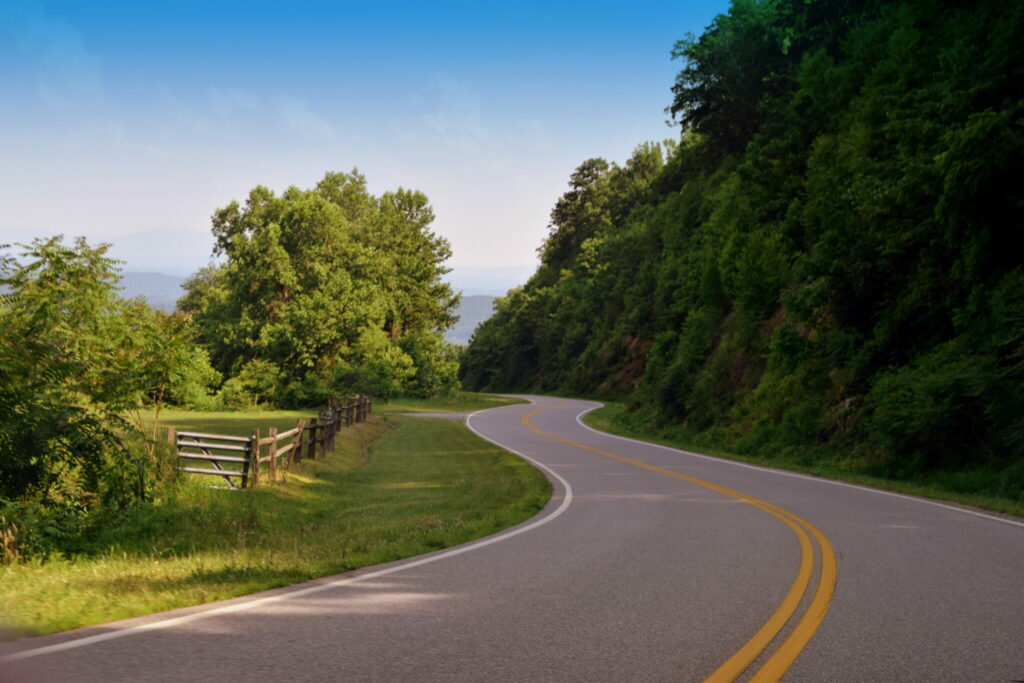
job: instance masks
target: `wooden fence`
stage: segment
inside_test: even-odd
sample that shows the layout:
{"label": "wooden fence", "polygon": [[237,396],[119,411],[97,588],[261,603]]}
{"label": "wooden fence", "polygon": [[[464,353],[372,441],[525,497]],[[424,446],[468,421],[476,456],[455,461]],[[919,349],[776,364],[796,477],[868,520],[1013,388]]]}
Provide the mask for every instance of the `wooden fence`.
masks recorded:
{"label": "wooden fence", "polygon": [[[280,433],[273,426],[262,439],[259,429],[253,429],[250,438],[243,437],[184,431],[169,429],[168,439],[180,459],[179,471],[222,477],[230,489],[257,488],[265,476],[271,482],[276,481],[279,471],[289,469],[293,463],[299,463],[304,455],[308,458],[324,457],[333,450],[336,436],[342,427],[365,421],[371,413],[373,400],[369,397],[346,398],[343,404],[334,398],[330,399],[328,408],[309,420],[300,419],[294,428]],[[209,465],[205,467],[193,466],[198,462]]]}

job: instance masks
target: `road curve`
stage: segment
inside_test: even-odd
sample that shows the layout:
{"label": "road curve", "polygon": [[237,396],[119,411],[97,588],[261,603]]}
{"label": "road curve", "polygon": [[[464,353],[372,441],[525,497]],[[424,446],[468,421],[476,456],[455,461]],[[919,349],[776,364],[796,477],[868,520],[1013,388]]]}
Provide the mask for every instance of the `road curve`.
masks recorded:
{"label": "road curve", "polygon": [[380,681],[551,681],[772,680],[784,675],[786,681],[1024,681],[1024,522],[842,484],[734,463],[603,434],[586,428],[577,417],[597,403],[530,396],[533,402],[475,413],[468,422],[478,434],[535,462],[554,483],[554,498],[537,517],[500,534],[453,549],[234,600],[23,641],[2,662],[4,680],[207,680],[242,679]]}

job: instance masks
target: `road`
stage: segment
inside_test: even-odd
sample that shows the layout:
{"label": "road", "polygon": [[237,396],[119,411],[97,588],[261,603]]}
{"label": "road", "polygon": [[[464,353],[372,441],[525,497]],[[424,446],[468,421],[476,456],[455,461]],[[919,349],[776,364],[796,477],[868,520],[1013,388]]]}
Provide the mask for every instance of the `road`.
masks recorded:
{"label": "road", "polygon": [[577,417],[597,403],[531,396],[534,404],[509,406],[474,414],[468,423],[477,433],[535,462],[554,483],[554,498],[538,516],[503,533],[456,548],[231,601],[33,639],[3,665],[11,680],[72,680],[609,681],[785,680],[790,681],[1014,681],[1024,679],[1024,522],[823,480],[747,466],[602,434],[585,427]]}

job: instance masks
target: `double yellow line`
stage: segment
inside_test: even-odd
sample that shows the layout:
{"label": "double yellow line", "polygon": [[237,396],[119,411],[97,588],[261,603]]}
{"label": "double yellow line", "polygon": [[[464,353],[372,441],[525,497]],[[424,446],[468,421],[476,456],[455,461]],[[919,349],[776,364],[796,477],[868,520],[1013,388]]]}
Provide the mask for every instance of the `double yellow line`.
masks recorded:
{"label": "double yellow line", "polygon": [[688,482],[753,505],[787,525],[797,536],[801,550],[801,560],[798,572],[788,592],[775,611],[759,630],[738,650],[706,679],[706,683],[727,683],[735,680],[767,649],[795,615],[809,589],[814,574],[816,553],[812,537],[817,544],[820,568],[816,590],[801,618],[788,635],[749,680],[758,683],[780,680],[813,636],[828,611],[836,580],[836,560],[834,551],[826,536],[809,522],[786,510],[770,503],[713,483],[609,452],[540,430],[529,422],[529,418],[551,407],[533,410],[521,418],[521,423],[535,433],[631,465]]}

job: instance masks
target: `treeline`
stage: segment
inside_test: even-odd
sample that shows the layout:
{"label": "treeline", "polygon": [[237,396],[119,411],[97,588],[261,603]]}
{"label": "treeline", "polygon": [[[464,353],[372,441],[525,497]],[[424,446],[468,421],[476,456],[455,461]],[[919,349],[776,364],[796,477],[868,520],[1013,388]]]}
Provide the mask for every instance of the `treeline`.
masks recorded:
{"label": "treeline", "polygon": [[322,405],[330,395],[427,396],[453,391],[458,385],[456,352],[442,337],[454,321],[458,297],[441,279],[450,250],[447,242],[429,230],[434,215],[423,193],[401,189],[376,197],[367,192],[365,178],[355,173],[329,174],[312,190],[290,188],[279,197],[262,186],[252,190],[244,207],[233,202],[213,215],[214,253],[221,260],[192,276],[176,313],[169,315],[120,296],[118,263],[106,256],[107,245],[93,247],[80,239],[69,245],[60,236],[37,240],[0,261],[0,561],[83,549],[90,535],[114,523],[124,510],[174,494],[174,459],[156,426],[163,405],[228,410],[265,405],[296,408]]}
{"label": "treeline", "polygon": [[529,282],[498,302],[495,316],[478,328],[464,357],[461,376],[470,388],[561,391],[630,398],[633,424],[673,426],[698,442],[750,454],[788,453],[801,458],[841,458],[851,468],[892,477],[914,477],[940,470],[988,472],[964,484],[1000,495],[1024,497],[1024,198],[1020,180],[1024,175],[1024,4],[846,0],[736,2],[700,36],[677,43],[673,56],[683,59],[669,111],[685,128],[680,143],[643,144],[623,167],[593,158],[579,166],[551,215],[550,234],[540,249],[541,265]]}

